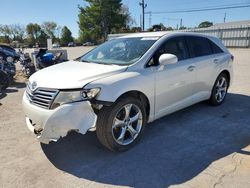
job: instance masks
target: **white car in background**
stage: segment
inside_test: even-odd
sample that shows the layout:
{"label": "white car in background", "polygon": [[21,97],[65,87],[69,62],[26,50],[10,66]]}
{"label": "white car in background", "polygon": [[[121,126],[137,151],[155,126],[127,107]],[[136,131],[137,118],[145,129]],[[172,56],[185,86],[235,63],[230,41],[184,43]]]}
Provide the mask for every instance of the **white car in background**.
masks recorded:
{"label": "white car in background", "polygon": [[54,43],[53,45],[52,43],[52,48],[60,48],[61,47],[59,43]]}
{"label": "white car in background", "polygon": [[51,141],[56,141],[61,137],[66,136],[69,131],[75,131],[84,134],[88,131],[96,131],[98,138],[103,145],[114,151],[125,151],[135,144],[141,137],[144,128],[146,124],[166,115],[207,99],[213,105],[220,105],[224,100],[233,76],[233,57],[218,38],[192,33],[158,32],[151,33],[139,33],[121,37],[106,42],[84,55],[77,61],[72,61],[56,65],[39,71],[31,76],[23,97],[23,106],[25,113],[27,126],[36,135],[40,142],[47,143]]}

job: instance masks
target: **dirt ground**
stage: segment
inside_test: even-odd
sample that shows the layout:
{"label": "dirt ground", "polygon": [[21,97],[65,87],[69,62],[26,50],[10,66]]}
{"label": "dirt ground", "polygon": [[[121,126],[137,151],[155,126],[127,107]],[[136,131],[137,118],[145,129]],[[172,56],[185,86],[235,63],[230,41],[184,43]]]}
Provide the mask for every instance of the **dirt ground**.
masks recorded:
{"label": "dirt ground", "polygon": [[[0,187],[100,187],[168,187],[194,187],[201,188],[205,187],[246,188],[250,187],[250,49],[230,49],[236,59],[234,64],[235,70],[234,80],[224,105],[217,107],[211,107],[205,103],[201,103],[160,119],[147,126],[142,140],[137,146],[125,153],[112,153],[101,146],[97,140],[95,133],[89,133],[85,135],[72,133],[57,142],[48,145],[40,144],[26,126],[22,109],[22,97],[26,84],[19,71],[15,84],[0,96]],[[81,47],[68,49],[70,59],[77,57],[88,49]]]}

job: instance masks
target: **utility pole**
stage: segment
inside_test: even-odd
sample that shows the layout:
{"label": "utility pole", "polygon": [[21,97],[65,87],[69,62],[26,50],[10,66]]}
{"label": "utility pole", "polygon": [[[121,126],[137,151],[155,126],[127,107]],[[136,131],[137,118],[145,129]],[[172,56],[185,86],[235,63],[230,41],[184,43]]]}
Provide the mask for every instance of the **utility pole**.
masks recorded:
{"label": "utility pole", "polygon": [[145,4],[144,0],[141,0],[143,1],[138,4],[141,6],[142,6],[142,31],[144,31],[145,27],[145,9],[147,6],[147,4]]}
{"label": "utility pole", "polygon": [[226,18],[227,14],[225,12],[224,17],[224,24],[226,22]]}
{"label": "utility pole", "polygon": [[150,10],[149,15],[149,27],[151,27],[152,21],[152,12]]}

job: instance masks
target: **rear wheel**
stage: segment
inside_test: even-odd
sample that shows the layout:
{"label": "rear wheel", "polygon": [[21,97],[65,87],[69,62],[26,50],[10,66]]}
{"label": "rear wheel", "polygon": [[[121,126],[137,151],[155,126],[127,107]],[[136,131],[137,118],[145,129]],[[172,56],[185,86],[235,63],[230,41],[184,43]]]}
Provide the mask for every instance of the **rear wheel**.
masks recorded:
{"label": "rear wheel", "polygon": [[142,134],[143,129],[146,122],[146,113],[145,108],[141,101],[132,97],[128,97],[120,100],[115,103],[109,107],[103,107],[103,108],[98,115],[97,126],[96,130],[97,136],[100,142],[109,149],[113,151],[126,151],[138,142]]}
{"label": "rear wheel", "polygon": [[216,80],[212,90],[211,96],[209,100],[210,104],[214,105],[215,106],[222,104],[226,97],[229,85],[229,80],[226,74],[222,73],[221,73]]}

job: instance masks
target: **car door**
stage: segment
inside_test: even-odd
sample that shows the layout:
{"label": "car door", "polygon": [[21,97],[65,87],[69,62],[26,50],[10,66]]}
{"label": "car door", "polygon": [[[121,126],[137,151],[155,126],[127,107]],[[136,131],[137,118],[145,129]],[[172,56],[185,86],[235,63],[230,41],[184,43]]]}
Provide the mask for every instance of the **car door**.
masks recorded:
{"label": "car door", "polygon": [[197,71],[197,80],[196,84],[194,88],[194,99],[197,101],[203,100],[207,99],[210,95],[211,90],[215,81],[217,72],[216,71],[216,67],[223,57],[223,51],[221,50],[222,53],[217,53],[221,51],[219,50],[221,49],[216,49],[212,45],[210,40],[204,37],[196,36],[185,36],[186,40],[192,57]]}
{"label": "car door", "polygon": [[[192,60],[189,55],[184,37],[173,37],[175,38],[168,39],[157,51],[154,56],[154,62],[159,66],[156,66],[155,75],[155,119],[165,115],[192,104],[193,86],[194,88],[195,80],[196,70]],[[176,55],[179,61],[175,64],[171,64],[163,66],[159,64],[158,60],[159,60],[160,55],[165,54],[163,53],[168,53]]]}

